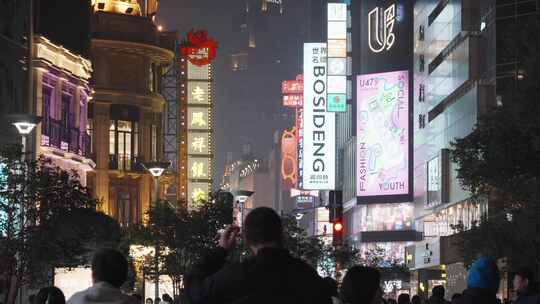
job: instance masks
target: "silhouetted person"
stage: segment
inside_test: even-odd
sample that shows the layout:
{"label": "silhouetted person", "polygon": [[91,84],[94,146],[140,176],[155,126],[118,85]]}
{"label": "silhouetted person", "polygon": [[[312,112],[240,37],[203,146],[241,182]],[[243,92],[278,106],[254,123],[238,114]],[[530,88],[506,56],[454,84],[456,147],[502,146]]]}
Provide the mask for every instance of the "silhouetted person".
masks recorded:
{"label": "silhouetted person", "polygon": [[227,227],[220,236],[218,248],[213,251],[191,270],[186,277],[185,287],[186,295],[191,304],[201,304],[252,303],[263,304],[267,303],[300,304],[328,304],[332,303],[323,281],[312,267],[300,260],[291,256],[287,250],[282,247],[283,231],[281,220],[275,211],[269,208],[262,207],[255,209],[248,214],[244,222],[244,235],[245,243],[254,256],[241,263],[236,263],[225,266],[225,259],[234,246],[240,228],[232,226]]}
{"label": "silhouetted person", "polygon": [[136,293],[132,294],[132,298],[133,297],[136,299],[137,303],[138,303],[142,304],[142,296],[139,294]]}
{"label": "silhouetted person", "polygon": [[152,298],[148,298],[145,300],[145,304],[153,304],[153,299]]}
{"label": "silhouetted person", "polygon": [[332,299],[332,303],[335,304],[339,304],[342,302],[339,300],[338,293],[338,286],[336,280],[330,277],[324,277],[323,280],[328,291],[327,291],[330,295]]}
{"label": "silhouetted person", "polygon": [[388,299],[387,302],[389,304],[397,304],[397,301],[394,299]]}
{"label": "silhouetted person", "polygon": [[514,272],[513,283],[513,288],[517,294],[517,298],[514,304],[533,304],[540,303],[540,298],[537,291],[535,287],[534,273],[531,268],[526,267],[522,267]]}
{"label": "silhouetted person", "polygon": [[168,304],[173,304],[173,300],[170,296],[170,295],[166,293],[162,295],[163,302],[164,302]]}
{"label": "silhouetted person", "polygon": [[139,304],[134,297],[122,293],[120,288],[127,278],[128,266],[128,262],[122,253],[112,249],[101,249],[94,254],[91,267],[92,271],[93,286],[83,291],[76,293],[68,300],[68,304],[96,304],[100,303],[113,304]]}
{"label": "silhouetted person", "polygon": [[342,283],[340,292],[342,303],[353,304],[377,304],[381,303],[382,297],[382,291],[380,287],[380,272],[374,268],[359,266],[353,266],[347,272]]}
{"label": "silhouetted person", "polygon": [[467,280],[467,289],[463,292],[462,297],[458,300],[458,304],[494,304],[498,303],[496,296],[496,294],[499,288],[500,278],[498,268],[494,260],[486,258],[481,258],[473,263],[468,273]]}
{"label": "silhouetted person", "polygon": [[411,304],[410,300],[410,296],[409,294],[403,293],[404,294],[400,294],[398,297],[397,303],[400,304]]}
{"label": "silhouetted person", "polygon": [[459,303],[459,301],[462,296],[460,293],[456,293],[452,295],[451,300],[451,304],[455,304]]}
{"label": "silhouetted person", "polygon": [[426,303],[429,304],[449,304],[449,302],[445,300],[445,290],[443,286],[439,285],[437,286],[435,286],[432,290],[432,295],[428,300]]}
{"label": "silhouetted person", "polygon": [[414,296],[413,296],[411,300],[411,304],[422,304],[422,300],[421,300],[420,296],[416,295]]}
{"label": "silhouetted person", "polygon": [[37,294],[32,299],[32,304],[65,304],[66,302],[65,297],[62,291],[56,287],[44,287],[46,288],[41,288]]}

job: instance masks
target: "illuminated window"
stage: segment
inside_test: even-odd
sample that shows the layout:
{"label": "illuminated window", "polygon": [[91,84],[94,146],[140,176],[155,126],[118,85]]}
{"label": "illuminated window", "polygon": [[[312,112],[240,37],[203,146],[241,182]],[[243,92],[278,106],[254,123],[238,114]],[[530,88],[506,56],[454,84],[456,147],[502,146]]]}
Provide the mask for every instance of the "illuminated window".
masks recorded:
{"label": "illuminated window", "polygon": [[49,130],[51,115],[51,110],[52,88],[44,85],[43,87],[42,94],[42,134],[49,134]]}
{"label": "illuminated window", "polygon": [[125,121],[120,120],[116,121],[112,120],[110,124],[109,139],[109,152],[111,164],[112,169],[125,170],[131,170],[133,161],[138,155],[138,126],[137,122]]}
{"label": "illuminated window", "polygon": [[61,117],[60,116],[61,124],[62,127],[67,129],[71,126],[70,121],[70,105],[72,97],[71,95],[66,94],[62,94],[61,103],[61,113],[60,111]]}
{"label": "illuminated window", "polygon": [[117,209],[118,221],[121,227],[128,227],[131,222],[131,204],[130,193],[127,191],[123,191],[118,193],[117,200]]}
{"label": "illuminated window", "polygon": [[157,159],[157,126],[153,124],[151,127],[151,133],[152,131],[151,137],[152,135],[152,160],[156,161]]}
{"label": "illuminated window", "polygon": [[149,66],[148,79],[148,90],[151,92],[155,92],[156,85],[155,82],[155,66],[156,65],[152,64]]}
{"label": "illuminated window", "polygon": [[93,154],[94,152],[94,138],[93,134],[94,128],[93,123],[93,119],[88,119],[87,122],[86,128],[86,132],[89,137],[90,153]]}

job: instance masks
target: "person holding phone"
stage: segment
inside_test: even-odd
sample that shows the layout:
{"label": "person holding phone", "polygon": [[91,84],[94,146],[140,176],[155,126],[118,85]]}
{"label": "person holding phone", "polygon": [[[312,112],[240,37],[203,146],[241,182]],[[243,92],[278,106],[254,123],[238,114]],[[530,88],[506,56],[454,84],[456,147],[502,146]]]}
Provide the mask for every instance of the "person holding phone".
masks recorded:
{"label": "person holding phone", "polygon": [[225,304],[229,303],[240,304],[256,303],[261,304],[268,303],[293,304],[331,304],[332,300],[322,279],[310,265],[292,256],[282,245],[283,237],[283,229],[280,217],[273,209],[262,207],[253,210],[248,214],[244,222],[243,236],[246,244],[253,256],[240,263],[225,265],[227,256],[234,247],[237,237],[240,233],[239,227],[230,225],[221,233],[217,248],[210,253],[187,274],[185,282],[186,295],[192,304]]}

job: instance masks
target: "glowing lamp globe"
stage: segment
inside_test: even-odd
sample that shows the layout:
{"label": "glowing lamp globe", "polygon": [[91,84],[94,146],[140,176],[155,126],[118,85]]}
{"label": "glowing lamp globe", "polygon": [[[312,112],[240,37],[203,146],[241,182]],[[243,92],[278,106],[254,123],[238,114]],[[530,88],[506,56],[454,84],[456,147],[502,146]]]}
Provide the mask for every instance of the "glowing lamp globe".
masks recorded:
{"label": "glowing lamp globe", "polygon": [[12,124],[17,128],[18,132],[22,135],[27,135],[31,133],[36,126],[38,124],[27,122],[17,122]]}
{"label": "glowing lamp globe", "polygon": [[149,163],[144,163],[143,165],[150,173],[153,177],[160,177],[164,172],[170,165],[170,163],[168,162],[147,162]]}
{"label": "glowing lamp globe", "polygon": [[7,116],[7,118],[11,123],[17,130],[21,135],[27,135],[31,133],[34,129],[41,121],[41,117],[29,114],[12,114]]}

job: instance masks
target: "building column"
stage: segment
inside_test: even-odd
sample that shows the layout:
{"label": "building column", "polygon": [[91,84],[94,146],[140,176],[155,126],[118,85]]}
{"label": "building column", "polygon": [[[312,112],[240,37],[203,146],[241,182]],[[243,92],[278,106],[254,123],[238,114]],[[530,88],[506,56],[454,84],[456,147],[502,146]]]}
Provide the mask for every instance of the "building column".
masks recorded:
{"label": "building column", "polygon": [[142,220],[142,223],[146,224],[149,220],[148,215],[148,211],[150,210],[151,198],[152,185],[153,183],[152,178],[149,174],[145,174],[141,176],[139,184],[139,201],[140,207],[139,209],[141,213],[139,216]]}
{"label": "building column", "polygon": [[[33,107],[36,111],[35,114],[40,117],[44,117],[44,115],[49,115],[49,113],[43,113],[42,94],[43,74],[45,73],[39,69],[34,69],[34,102]],[[34,149],[36,158],[41,154],[41,133],[42,125],[41,123],[36,126],[34,130],[34,134],[33,138],[35,139],[34,144],[35,149]]]}
{"label": "building column", "polygon": [[109,196],[109,174],[108,170],[109,150],[109,129],[110,121],[109,117],[110,111],[110,105],[97,102],[94,103],[94,128],[93,133],[95,160],[96,158],[95,181],[94,185],[96,198],[102,202],[101,209],[106,214],[111,215],[111,204]]}

